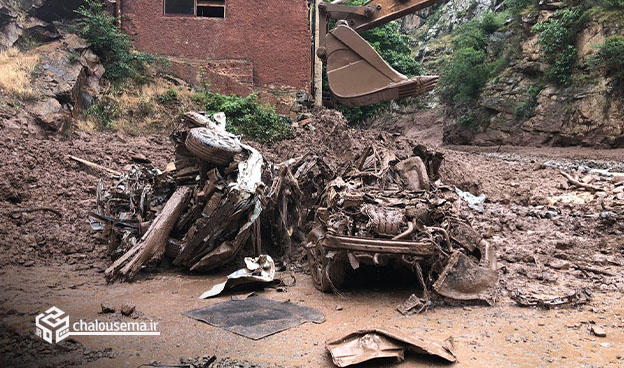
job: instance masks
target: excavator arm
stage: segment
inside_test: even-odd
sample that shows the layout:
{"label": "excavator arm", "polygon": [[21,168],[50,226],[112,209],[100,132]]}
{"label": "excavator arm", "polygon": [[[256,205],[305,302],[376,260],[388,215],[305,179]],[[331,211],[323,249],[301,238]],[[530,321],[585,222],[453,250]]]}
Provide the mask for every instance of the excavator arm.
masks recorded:
{"label": "excavator arm", "polygon": [[[390,67],[372,47],[360,35],[361,33],[432,5],[442,0],[373,0],[361,6],[351,6],[342,4],[347,0],[338,0],[331,3],[319,3],[319,28],[322,32],[316,54],[326,63],[328,80],[333,95],[339,103],[349,106],[362,106],[395,99],[419,95],[434,89],[438,80],[438,76],[421,76],[410,79]],[[329,29],[330,19],[338,20],[334,29]]]}

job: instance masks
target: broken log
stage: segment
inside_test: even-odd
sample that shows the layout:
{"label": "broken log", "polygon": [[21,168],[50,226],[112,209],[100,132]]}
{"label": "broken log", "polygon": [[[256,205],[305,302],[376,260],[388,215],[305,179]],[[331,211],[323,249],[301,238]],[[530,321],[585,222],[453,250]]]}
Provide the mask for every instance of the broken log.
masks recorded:
{"label": "broken log", "polygon": [[101,165],[82,159],[71,155],[67,156],[72,160],[76,161],[85,165],[89,167],[108,172],[109,173],[115,176],[120,176],[123,174],[122,173],[105,167]]}
{"label": "broken log", "polygon": [[14,210],[9,212],[9,215],[13,215],[23,213],[29,213],[42,211],[43,212],[50,212],[61,218],[63,217],[60,211],[57,210],[52,208],[46,207],[33,207],[31,208],[25,208]]}
{"label": "broken log", "polygon": [[191,187],[181,187],[176,190],[163,209],[156,217],[152,224],[137,244],[109,267],[105,272],[106,278],[110,282],[120,279],[127,281],[131,280],[145,263],[153,260],[157,260],[161,258],[165,251],[169,236],[179,217],[180,217],[190,198],[191,191]]}
{"label": "broken log", "polygon": [[561,175],[565,177],[567,180],[569,184],[585,189],[589,190],[593,192],[601,191],[605,191],[603,189],[586,183],[580,181],[574,178],[568,174],[562,171],[561,170]]}

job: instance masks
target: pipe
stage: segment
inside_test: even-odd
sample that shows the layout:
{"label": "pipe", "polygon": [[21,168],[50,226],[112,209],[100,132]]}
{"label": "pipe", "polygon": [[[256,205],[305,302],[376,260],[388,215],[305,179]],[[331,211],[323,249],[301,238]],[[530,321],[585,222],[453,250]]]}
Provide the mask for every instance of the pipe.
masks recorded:
{"label": "pipe", "polygon": [[121,7],[121,0],[116,0],[116,10],[117,24],[119,29],[121,30],[122,26]]}

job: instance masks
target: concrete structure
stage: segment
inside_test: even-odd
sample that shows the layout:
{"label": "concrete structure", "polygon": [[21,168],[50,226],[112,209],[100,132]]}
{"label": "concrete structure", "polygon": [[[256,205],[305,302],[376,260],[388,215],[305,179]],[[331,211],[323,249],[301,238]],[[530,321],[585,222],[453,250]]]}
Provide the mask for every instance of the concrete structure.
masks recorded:
{"label": "concrete structure", "polygon": [[221,93],[247,95],[252,92],[258,92],[263,99],[276,105],[282,112],[286,107],[285,96],[289,96],[298,91],[310,92],[311,70],[311,36],[309,20],[309,6],[307,0],[264,0],[260,1],[238,0],[119,0],[122,19],[122,28],[134,38],[137,49],[170,57],[173,62],[172,71],[180,77],[193,83],[206,82]]}

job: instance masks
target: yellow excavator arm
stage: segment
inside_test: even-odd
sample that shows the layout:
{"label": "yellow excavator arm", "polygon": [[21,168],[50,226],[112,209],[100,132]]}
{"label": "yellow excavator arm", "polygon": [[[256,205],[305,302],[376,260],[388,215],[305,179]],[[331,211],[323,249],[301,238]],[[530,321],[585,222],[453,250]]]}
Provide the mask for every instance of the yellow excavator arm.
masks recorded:
{"label": "yellow excavator arm", "polygon": [[[338,0],[331,3],[320,3],[318,8],[319,14],[319,25],[321,33],[317,54],[326,64],[328,81],[332,93],[338,102],[347,106],[362,106],[395,99],[420,95],[434,89],[439,76],[421,76],[410,79],[390,67],[372,47],[359,34],[432,5],[443,0],[373,0],[361,6],[351,6],[342,4],[347,0]],[[338,20],[334,29],[329,30],[329,22],[332,19]]]}

